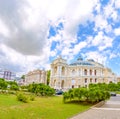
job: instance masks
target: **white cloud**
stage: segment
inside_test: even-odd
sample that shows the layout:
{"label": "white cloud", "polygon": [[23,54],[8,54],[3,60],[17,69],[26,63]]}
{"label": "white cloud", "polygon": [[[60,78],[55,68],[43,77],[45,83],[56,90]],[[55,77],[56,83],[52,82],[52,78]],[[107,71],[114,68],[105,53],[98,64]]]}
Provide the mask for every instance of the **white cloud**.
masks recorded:
{"label": "white cloud", "polygon": [[115,35],[118,36],[120,35],[120,28],[116,28],[114,31]]}
{"label": "white cloud", "polygon": [[95,18],[95,30],[97,30],[99,28],[101,30],[105,29],[105,27],[106,29],[108,25],[107,20],[102,16],[104,15],[97,15]]}
{"label": "white cloud", "polygon": [[53,57],[57,55],[57,51],[55,50],[50,52],[50,56]]}
{"label": "white cloud", "polygon": [[112,43],[114,39],[107,36],[101,31],[99,32],[98,33],[98,34],[94,37],[92,41],[91,46],[97,46],[99,50],[100,51],[101,51],[107,48],[112,47]]}
{"label": "white cloud", "polygon": [[118,10],[120,7],[120,0],[115,0],[115,6]]}
{"label": "white cloud", "polygon": [[74,49],[73,50],[73,54],[75,55],[79,53],[81,49],[86,47],[87,46],[87,42],[80,42],[79,44],[75,45]]}
{"label": "white cloud", "polygon": [[0,33],[4,35],[2,36],[8,37],[9,35],[9,31],[6,26],[0,18]]}
{"label": "white cloud", "polygon": [[105,55],[100,53],[101,52],[94,51],[90,51],[92,52],[89,52],[85,54],[87,59],[94,59],[95,61],[100,63],[103,64],[106,62],[107,58],[107,56],[103,56]]}
{"label": "white cloud", "polygon": [[112,53],[110,53],[110,57],[109,55],[110,59],[117,57],[119,55]]}
{"label": "white cloud", "polygon": [[[113,39],[108,36],[104,34],[103,29],[108,34],[112,32],[112,25],[108,23],[107,18],[111,18],[115,21],[119,20],[118,19],[118,14],[116,10],[113,6],[114,2],[110,2],[104,9],[101,13],[101,5],[99,0],[50,0],[23,0],[19,1],[13,0],[12,1],[6,0],[4,1],[0,1],[0,26],[2,30],[0,29],[0,41],[2,49],[0,53],[0,57],[5,57],[4,63],[8,62],[10,67],[14,66],[15,67],[20,67],[20,70],[26,71],[31,70],[35,68],[39,68],[43,66],[49,68],[48,60],[51,55],[53,57],[58,55],[58,51],[60,51],[62,55],[66,58],[70,60],[76,55],[84,48],[93,46],[97,47],[100,52],[107,48],[112,46]],[[96,35],[87,37],[85,41],[78,41],[77,36],[78,29],[80,24],[85,25],[87,21],[91,22],[95,22],[95,26],[94,30],[99,33]],[[61,21],[63,25],[63,29],[57,31],[57,34],[53,37],[52,35],[48,40],[50,26],[56,27]],[[93,55],[92,58],[103,58],[105,61],[105,57],[96,52],[90,52],[86,55],[90,56]],[[51,51],[50,50],[53,41],[58,42],[56,48]],[[118,28],[114,30],[115,35],[120,35]],[[93,16],[93,9],[97,10],[98,15]],[[117,9],[119,7],[118,0],[116,0],[115,4]],[[4,60],[1,58],[0,62]],[[9,58],[9,63],[8,61]]]}

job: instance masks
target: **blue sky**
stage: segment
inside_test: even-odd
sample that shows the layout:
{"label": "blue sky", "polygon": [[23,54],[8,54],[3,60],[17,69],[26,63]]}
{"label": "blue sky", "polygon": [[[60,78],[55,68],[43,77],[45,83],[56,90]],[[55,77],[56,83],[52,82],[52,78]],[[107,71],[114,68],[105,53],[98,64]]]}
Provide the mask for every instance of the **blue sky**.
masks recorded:
{"label": "blue sky", "polygon": [[0,3],[0,68],[10,70],[18,74],[22,74],[26,73],[31,70],[38,69],[50,69],[50,63],[60,55],[64,58],[70,63],[75,60],[81,55],[84,59],[93,59],[98,62],[103,64],[107,67],[111,68],[116,75],[120,75],[120,14],[120,0],[59,0],[24,0],[18,1],[14,0],[1,0]]}

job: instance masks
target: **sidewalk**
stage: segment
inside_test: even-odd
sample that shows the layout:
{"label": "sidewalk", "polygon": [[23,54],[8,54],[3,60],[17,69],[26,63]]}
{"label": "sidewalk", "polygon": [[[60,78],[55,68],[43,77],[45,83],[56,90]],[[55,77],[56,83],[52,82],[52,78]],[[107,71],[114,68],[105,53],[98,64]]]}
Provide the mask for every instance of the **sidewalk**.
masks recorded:
{"label": "sidewalk", "polygon": [[118,95],[114,97],[109,98],[111,99],[105,102],[101,102],[96,105],[92,107],[90,107],[92,108],[88,110],[75,116],[70,118],[71,119],[120,119],[120,95]]}
{"label": "sidewalk", "polygon": [[93,108],[87,111],[77,115],[69,119],[120,119],[120,110],[106,110],[99,108],[96,109],[95,107],[95,109]]}

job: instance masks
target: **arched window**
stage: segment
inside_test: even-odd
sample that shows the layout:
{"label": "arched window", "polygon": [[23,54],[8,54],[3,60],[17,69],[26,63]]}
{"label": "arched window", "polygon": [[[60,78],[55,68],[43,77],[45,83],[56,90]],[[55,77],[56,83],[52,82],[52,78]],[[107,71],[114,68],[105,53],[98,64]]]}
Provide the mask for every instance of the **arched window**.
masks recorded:
{"label": "arched window", "polygon": [[57,74],[57,67],[58,66],[54,67],[54,74]]}
{"label": "arched window", "polygon": [[90,78],[90,83],[92,83],[92,78]]}
{"label": "arched window", "polygon": [[61,85],[62,90],[64,87],[64,80],[62,80]]}
{"label": "arched window", "polygon": [[87,83],[87,78],[85,78],[85,83]]}
{"label": "arched window", "polygon": [[73,77],[75,74],[75,70],[73,68],[72,73]]}
{"label": "arched window", "polygon": [[84,75],[87,75],[87,69],[84,70]]}
{"label": "arched window", "polygon": [[95,84],[97,82],[97,78],[95,78]]}
{"label": "arched window", "polygon": [[62,67],[62,75],[65,75],[65,67]]}
{"label": "arched window", "polygon": [[72,80],[72,85],[76,84],[75,83],[75,80],[73,78]]}
{"label": "arched window", "polygon": [[56,86],[56,80],[54,80],[54,86]]}
{"label": "arched window", "polygon": [[81,69],[79,69],[79,77],[81,74]]}
{"label": "arched window", "polygon": [[92,75],[92,70],[90,68],[90,75]]}
{"label": "arched window", "polygon": [[95,71],[94,69],[94,75],[98,74],[97,73],[96,69]]}

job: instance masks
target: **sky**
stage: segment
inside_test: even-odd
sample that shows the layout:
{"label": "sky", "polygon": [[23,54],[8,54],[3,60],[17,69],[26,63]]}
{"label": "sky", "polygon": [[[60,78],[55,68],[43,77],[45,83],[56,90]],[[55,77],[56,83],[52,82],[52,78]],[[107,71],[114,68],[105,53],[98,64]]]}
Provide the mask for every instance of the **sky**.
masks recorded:
{"label": "sky", "polygon": [[93,59],[98,62],[112,69],[112,71],[118,75],[120,75],[120,0],[0,0],[0,68],[10,70],[17,73],[18,75],[27,73],[29,71],[36,69],[43,69],[47,70],[50,69],[50,63],[60,55],[64,58],[68,60],[66,61],[69,63],[76,60],[80,55],[84,59]]}

